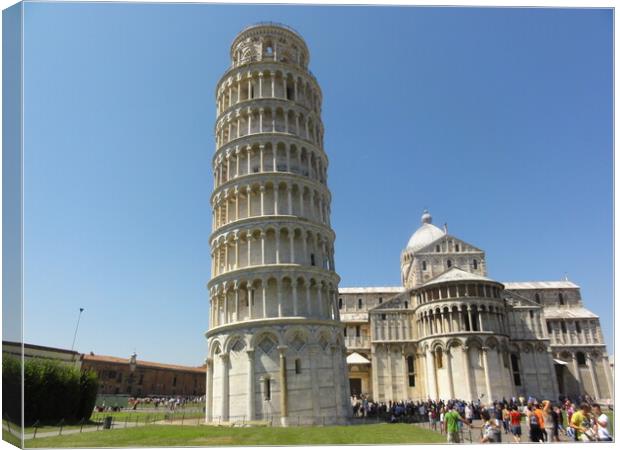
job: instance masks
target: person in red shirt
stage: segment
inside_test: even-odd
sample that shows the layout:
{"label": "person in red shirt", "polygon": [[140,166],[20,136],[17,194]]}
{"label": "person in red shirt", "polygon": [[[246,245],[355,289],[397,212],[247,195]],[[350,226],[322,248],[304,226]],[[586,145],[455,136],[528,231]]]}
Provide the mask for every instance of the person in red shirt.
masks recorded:
{"label": "person in red shirt", "polygon": [[517,406],[513,406],[509,414],[511,426],[511,431],[513,435],[513,439],[514,439],[516,443],[520,443],[521,439],[522,432],[521,425],[521,414],[518,410]]}

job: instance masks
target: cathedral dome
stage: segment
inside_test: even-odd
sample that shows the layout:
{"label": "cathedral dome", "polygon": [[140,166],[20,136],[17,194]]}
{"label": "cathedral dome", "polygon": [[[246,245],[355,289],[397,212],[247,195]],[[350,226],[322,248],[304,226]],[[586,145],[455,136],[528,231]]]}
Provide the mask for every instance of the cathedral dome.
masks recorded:
{"label": "cathedral dome", "polygon": [[406,250],[407,249],[415,252],[430,244],[445,235],[445,232],[436,226],[432,224],[432,217],[428,211],[429,210],[425,210],[421,218],[422,225],[414,233],[409,240]]}

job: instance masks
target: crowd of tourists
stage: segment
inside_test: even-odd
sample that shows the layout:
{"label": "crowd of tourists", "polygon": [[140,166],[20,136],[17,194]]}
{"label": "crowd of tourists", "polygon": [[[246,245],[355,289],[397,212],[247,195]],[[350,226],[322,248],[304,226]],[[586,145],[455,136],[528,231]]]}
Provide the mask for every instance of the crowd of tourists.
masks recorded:
{"label": "crowd of tourists", "polygon": [[194,404],[204,404],[205,396],[174,396],[172,397],[155,397],[133,398],[129,398],[128,403],[128,407],[135,410],[139,408],[152,407],[156,409],[160,407],[173,411]]}
{"label": "crowd of tourists", "polygon": [[602,411],[601,406],[587,397],[578,399],[576,404],[566,397],[554,403],[548,400],[539,401],[534,398],[514,398],[485,404],[479,399],[473,402],[455,399],[447,401],[440,400],[387,402],[375,402],[364,395],[351,397],[354,418],[374,418],[392,423],[402,422],[411,423],[428,423],[429,428],[446,434],[448,442],[453,443],[461,442],[464,428],[480,430],[480,442],[485,443],[502,442],[502,434],[517,443],[524,441],[535,442],[560,442],[560,435],[566,440],[585,442],[608,441],[613,440],[609,430],[609,417]]}
{"label": "crowd of tourists", "polygon": [[110,404],[106,404],[105,399],[99,404],[94,407],[97,412],[109,412],[120,411],[124,409],[129,409],[133,410],[149,408],[160,409],[166,409],[172,411],[192,406],[203,408],[205,403],[205,396],[185,396],[157,397],[129,397],[126,406],[121,406],[116,403]]}

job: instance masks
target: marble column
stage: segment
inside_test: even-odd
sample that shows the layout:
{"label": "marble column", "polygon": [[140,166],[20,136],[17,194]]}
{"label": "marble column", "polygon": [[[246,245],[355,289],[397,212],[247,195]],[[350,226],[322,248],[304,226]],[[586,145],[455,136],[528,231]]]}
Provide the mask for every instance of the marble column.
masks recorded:
{"label": "marble column", "polygon": [[553,394],[553,398],[556,399],[559,397],[559,388],[555,369],[554,365],[553,354],[551,348],[547,348],[547,361],[552,384]]}
{"label": "marble column", "polygon": [[454,387],[452,367],[452,356],[450,347],[447,347],[445,352],[446,354],[447,369],[448,381],[449,393],[450,399],[454,399],[455,398],[454,391]]}
{"label": "marble column", "polygon": [[296,280],[291,283],[293,302],[293,316],[298,316],[298,299],[297,286],[297,282]]}
{"label": "marble column", "polygon": [[587,357],[588,368],[592,382],[593,389],[594,391],[594,395],[595,399],[599,400],[601,398],[598,380],[595,370],[594,364],[595,362],[592,356],[593,355],[588,354]]}
{"label": "marble column", "polygon": [[614,397],[613,380],[611,373],[608,356],[603,356],[602,361],[604,372],[605,377],[608,389],[609,397],[611,399]]}
{"label": "marble column", "polygon": [[[343,350],[340,346],[334,345],[332,348],[332,364],[334,368],[334,375],[336,380],[344,379],[348,381],[348,375],[346,367],[343,367]],[[346,410],[348,403],[348,395],[345,400],[344,396],[346,392],[342,392],[341,385],[338,381],[335,385],[335,394],[336,410],[339,415],[344,415],[348,416],[350,412]]]}
{"label": "marble column", "polygon": [[278,347],[280,366],[279,376],[280,386],[280,417],[282,426],[288,426],[288,390],[287,381],[286,358],[285,354],[286,354],[287,347],[283,346]]}
{"label": "marble column", "polygon": [[213,359],[209,357],[206,361],[207,366],[206,383],[206,422],[209,423],[213,421],[213,366]]}
{"label": "marble column", "polygon": [[247,350],[248,364],[247,394],[247,415],[249,421],[255,421],[255,375],[254,354],[254,350],[250,349]]}
{"label": "marble column", "polygon": [[386,384],[386,391],[389,392],[390,396],[386,401],[391,400],[393,401],[400,400],[396,398],[394,388],[395,388],[393,380],[392,363],[393,363],[392,358],[392,349],[389,345],[386,346],[387,352],[386,363],[387,361],[388,382]]}
{"label": "marble column", "polygon": [[317,345],[316,345],[309,348],[309,357],[311,377],[312,400],[313,422],[316,423],[321,415],[320,412],[320,397],[319,376],[317,368],[317,361],[319,357],[319,353],[322,349]]}
{"label": "marble column", "polygon": [[493,401],[493,394],[491,386],[490,369],[488,363],[488,347],[482,347],[482,353],[484,369],[485,379],[485,384],[489,403]]}
{"label": "marble column", "polygon": [[428,374],[429,395],[432,400],[436,400],[438,395],[437,389],[436,370],[435,356],[434,352],[429,349],[426,354],[426,358],[427,368],[429,369]]}
{"label": "marble column", "polygon": [[462,348],[463,365],[464,375],[464,379],[466,390],[466,401],[472,401],[474,400],[472,391],[471,386],[471,378],[469,356],[469,347],[464,345]]}
{"label": "marble column", "polygon": [[372,384],[372,390],[371,397],[376,403],[379,399],[378,372],[378,363],[376,354],[375,350],[375,346],[371,345],[371,363],[372,363],[370,368],[371,372]]}
{"label": "marble column", "polygon": [[282,305],[282,281],[278,280],[277,283],[277,299],[278,313],[278,317],[282,317],[283,316]]}
{"label": "marble column", "polygon": [[578,383],[578,392],[576,393],[580,394],[584,392],[584,388],[578,363],[575,351],[571,353],[573,366],[574,374],[574,375]]}
{"label": "marble column", "polygon": [[229,421],[229,366],[228,368],[229,361],[229,357],[228,353],[222,353],[218,356],[220,356],[222,367],[222,373],[221,384],[222,388],[221,397],[221,421]]}

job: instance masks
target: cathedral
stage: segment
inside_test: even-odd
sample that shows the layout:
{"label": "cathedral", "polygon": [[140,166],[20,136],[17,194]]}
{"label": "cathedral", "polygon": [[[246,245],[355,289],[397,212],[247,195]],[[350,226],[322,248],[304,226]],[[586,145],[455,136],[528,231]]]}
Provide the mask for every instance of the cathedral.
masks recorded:
{"label": "cathedral", "polygon": [[334,261],[335,234],[331,226],[331,193],[327,184],[328,157],[323,147],[322,92],[316,77],[309,70],[310,51],[298,32],[281,24],[259,23],[240,31],[230,47],[230,65],[216,85],[215,151],[212,160],[214,185],[210,200],[212,210],[211,277],[208,283],[210,302],[206,387],[206,419],[208,423],[266,421],[281,425],[346,423],[351,414],[350,394],[364,394],[378,401],[417,399],[498,399],[523,394],[549,398],[586,393],[598,399],[610,398],[612,379],[598,318],[582,306],[578,286],[568,281],[503,283],[487,278],[485,252],[433,225],[429,212],[423,214],[421,227],[413,234],[401,256],[402,288],[340,288]]}
{"label": "cathedral", "polygon": [[570,281],[499,282],[488,277],[484,251],[434,225],[429,211],[424,211],[419,228],[413,233],[401,255],[401,287],[381,287],[339,288],[338,308],[344,328],[351,395],[365,395],[376,401],[443,399],[458,399],[489,401],[522,396],[557,400],[560,395],[575,398],[586,395],[604,403],[613,397],[613,380],[598,317],[583,306],[579,286]]}

